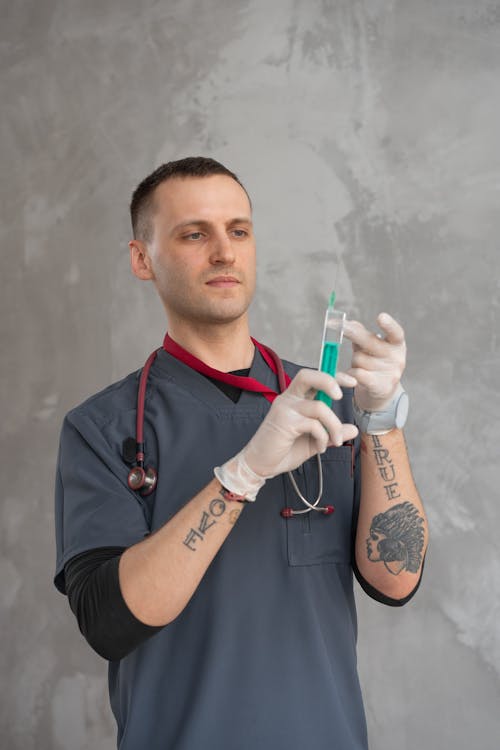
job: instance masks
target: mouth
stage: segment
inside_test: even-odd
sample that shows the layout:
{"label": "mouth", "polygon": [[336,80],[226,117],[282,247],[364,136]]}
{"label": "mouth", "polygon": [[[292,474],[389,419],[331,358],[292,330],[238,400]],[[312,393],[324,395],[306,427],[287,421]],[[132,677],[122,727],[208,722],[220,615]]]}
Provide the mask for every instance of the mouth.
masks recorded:
{"label": "mouth", "polygon": [[206,282],[206,284],[212,287],[226,288],[231,287],[238,286],[241,282],[234,277],[230,276],[218,276],[213,278]]}

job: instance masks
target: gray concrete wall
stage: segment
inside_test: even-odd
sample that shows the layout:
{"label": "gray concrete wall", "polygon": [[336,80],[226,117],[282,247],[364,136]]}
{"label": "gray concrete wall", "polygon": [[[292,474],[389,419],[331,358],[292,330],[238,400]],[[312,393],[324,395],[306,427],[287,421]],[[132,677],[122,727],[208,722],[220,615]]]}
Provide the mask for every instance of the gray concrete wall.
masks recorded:
{"label": "gray concrete wall", "polygon": [[289,357],[316,362],[324,303],[335,284],[339,305],[369,324],[381,308],[394,313],[406,326],[409,348],[406,385],[413,402],[407,431],[416,479],[427,504],[433,537],[423,587],[417,598],[403,610],[389,610],[359,594],[360,664],[372,750],[498,749],[500,733],[500,581],[498,463],[499,416],[498,369],[500,190],[500,4],[486,0],[250,0],[235,2],[96,0],[1,1],[1,279],[2,507],[1,538],[2,656],[1,747],[11,750],[112,750],[115,730],[107,704],[105,664],[82,641],[65,599],[52,589],[53,545],[52,485],[58,430],[66,409],[140,364],[160,340],[166,322],[152,289],[128,276],[128,197],[138,181],[163,160],[199,153],[221,159],[240,174],[254,198],[260,258],[259,294],[252,311],[254,333]]}

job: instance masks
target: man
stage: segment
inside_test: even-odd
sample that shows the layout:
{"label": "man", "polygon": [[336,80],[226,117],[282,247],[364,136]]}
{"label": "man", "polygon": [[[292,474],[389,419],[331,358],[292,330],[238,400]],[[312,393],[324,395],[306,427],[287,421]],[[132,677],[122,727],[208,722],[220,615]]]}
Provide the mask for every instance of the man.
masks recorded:
{"label": "man", "polygon": [[[284,363],[291,383],[281,396],[269,353],[250,337],[247,312],[255,287],[255,246],[250,199],[235,174],[211,159],[190,158],[163,165],[138,186],[131,203],[134,238],[130,243],[131,269],[139,279],[154,282],[168,317],[168,335],[147,376],[143,443],[136,447],[137,372],[98,394],[67,415],[62,431],[56,490],[57,561],[56,586],[67,594],[82,631],[96,651],[109,660],[110,698],[118,726],[118,746],[124,750],[270,749],[359,750],[366,747],[366,729],[356,668],[356,619],[351,570],[371,597],[398,606],[411,598],[420,580],[427,539],[426,518],[412,477],[401,429],[406,396],[399,385],[405,362],[404,332],[387,313],[378,317],[383,338],[351,320],[344,331],[354,346],[351,371],[336,377]],[[389,535],[394,525],[380,522],[395,504],[419,523],[424,532],[411,568],[386,566],[383,556],[369,556],[367,546],[374,519]],[[314,397],[319,389],[334,399],[332,409]],[[298,493],[310,504],[325,510],[308,512]],[[322,500],[317,455],[322,454]],[[354,424],[353,405],[362,435]]]}

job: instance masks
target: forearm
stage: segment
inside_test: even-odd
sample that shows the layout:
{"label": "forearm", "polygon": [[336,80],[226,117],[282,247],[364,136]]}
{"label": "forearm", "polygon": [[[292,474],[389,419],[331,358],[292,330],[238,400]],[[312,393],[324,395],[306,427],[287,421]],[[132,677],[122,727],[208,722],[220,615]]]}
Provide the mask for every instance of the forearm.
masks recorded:
{"label": "forearm", "polygon": [[382,594],[395,600],[402,600],[411,593],[419,582],[428,539],[427,519],[412,474],[403,433],[395,429],[383,436],[361,434],[361,497],[355,549],[357,567],[365,580]]}
{"label": "forearm", "polygon": [[193,594],[210,564],[235,524],[243,508],[243,504],[224,500],[221,494],[221,485],[215,478],[159,530],[144,540],[126,550],[120,558],[119,579],[123,597],[131,612],[143,623],[154,626],[167,624],[180,614]]}

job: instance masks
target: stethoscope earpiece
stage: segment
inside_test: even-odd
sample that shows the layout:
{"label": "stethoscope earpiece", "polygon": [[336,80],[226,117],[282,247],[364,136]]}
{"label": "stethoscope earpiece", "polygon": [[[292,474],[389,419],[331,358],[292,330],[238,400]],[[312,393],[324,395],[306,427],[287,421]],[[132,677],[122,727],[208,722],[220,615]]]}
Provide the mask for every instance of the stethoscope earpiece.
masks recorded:
{"label": "stethoscope earpiece", "polygon": [[280,512],[281,517],[286,519],[305,514],[314,511],[327,515],[334,513],[335,509],[331,504],[326,506],[314,506],[308,507],[304,509],[299,510],[295,510],[289,507],[284,507]]}
{"label": "stethoscope earpiece", "polygon": [[324,515],[331,515],[335,509],[333,505],[329,505],[323,506],[319,505],[323,492],[323,477],[321,459],[319,452],[316,457],[318,469],[318,494],[315,501],[311,503],[301,492],[291,471],[288,472],[288,476],[295,492],[305,506],[305,508],[299,510],[288,507],[284,507],[280,512],[281,517],[287,519],[302,515],[307,514],[313,511],[318,512]]}

